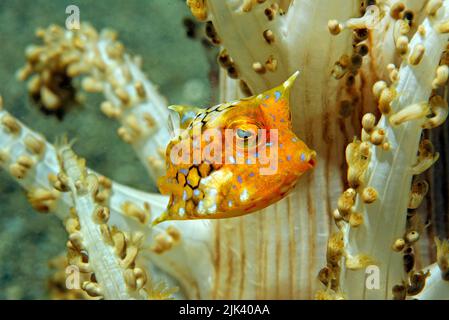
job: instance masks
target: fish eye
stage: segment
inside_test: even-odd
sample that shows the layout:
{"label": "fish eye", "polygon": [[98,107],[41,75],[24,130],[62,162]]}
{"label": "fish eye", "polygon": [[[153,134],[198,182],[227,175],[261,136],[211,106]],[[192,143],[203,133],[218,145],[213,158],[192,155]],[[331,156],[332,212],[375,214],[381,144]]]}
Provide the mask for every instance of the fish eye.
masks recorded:
{"label": "fish eye", "polygon": [[235,132],[234,134],[236,141],[236,148],[242,148],[246,149],[248,148],[252,148],[256,146],[258,142],[258,131],[259,127],[257,124],[249,123],[240,123],[234,127]]}
{"label": "fish eye", "polygon": [[242,139],[247,140],[253,136],[254,134],[254,132],[245,130],[240,128],[238,128],[236,133],[238,137]]}

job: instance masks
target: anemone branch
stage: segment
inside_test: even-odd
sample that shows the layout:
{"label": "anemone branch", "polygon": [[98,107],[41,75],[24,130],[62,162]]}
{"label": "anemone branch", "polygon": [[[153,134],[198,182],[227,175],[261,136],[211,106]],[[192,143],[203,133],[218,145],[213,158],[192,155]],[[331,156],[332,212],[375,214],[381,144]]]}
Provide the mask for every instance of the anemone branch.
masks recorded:
{"label": "anemone branch", "polygon": [[109,117],[115,119],[122,125],[118,130],[118,135],[126,142],[131,144],[150,176],[155,180],[165,172],[165,147],[169,140],[168,128],[166,124],[168,117],[167,103],[157,90],[141,70],[141,58],[133,57],[125,52],[123,45],[117,39],[116,33],[105,29],[99,34],[94,28],[87,24],[82,24],[80,30],[70,31],[54,26],[38,32],[44,43],[40,46],[30,46],[27,50],[27,65],[18,72],[19,78],[23,80],[31,78],[28,84],[30,94],[39,97],[44,108],[54,111],[64,108],[65,101],[62,96],[61,79],[71,80],[82,76],[82,88],[88,92],[98,92],[103,94],[106,99],[101,106],[101,110]]}
{"label": "anemone branch", "polygon": [[[206,221],[191,221],[183,223],[175,222],[169,222],[150,228],[151,221],[161,214],[165,210],[168,200],[165,196],[147,193],[127,187],[112,181],[87,168],[87,174],[97,176],[99,189],[95,199],[110,209],[108,224],[111,228],[116,227],[125,233],[140,233],[145,235],[142,246],[146,248],[141,254],[140,262],[153,277],[153,281],[160,280],[174,285],[179,284],[187,296],[191,298],[197,298],[208,295],[208,283],[202,281],[202,277],[212,270],[211,266],[204,265],[199,269],[198,258],[193,252],[198,252],[203,258],[208,246],[207,240],[209,236],[210,226]],[[70,194],[56,190],[55,187],[65,191],[58,174],[60,170],[56,149],[41,136],[30,129],[5,110],[0,107],[0,164],[3,169],[10,173],[12,177],[28,194],[28,199],[36,210],[43,213],[55,213],[60,220],[65,223],[71,217],[69,208],[76,207]],[[95,222],[86,220],[84,224],[88,230]],[[84,214],[88,214],[90,210],[78,209]],[[110,293],[108,297],[117,297]],[[170,278],[166,274],[170,275],[175,281]],[[186,267],[186,261],[190,261]]]}
{"label": "anemone branch", "polygon": [[[389,144],[389,149],[371,146],[369,166],[366,173],[366,185],[378,191],[378,199],[372,205],[362,201],[361,197],[357,197],[354,211],[363,214],[363,224],[357,228],[351,228],[345,225],[347,260],[362,254],[370,257],[380,268],[380,290],[368,290],[365,286],[365,272],[362,265],[358,271],[346,269],[343,273],[343,279],[342,288],[349,298],[365,299],[392,298],[392,287],[406,280],[401,254],[395,252],[391,249],[396,239],[403,238],[406,232],[406,215],[413,172],[411,168],[415,165],[422,131],[421,126],[425,120],[424,116],[417,120],[409,121],[397,126],[392,126],[389,121],[390,115],[382,115],[378,124],[378,128],[382,129]],[[439,64],[441,56],[447,45],[447,35],[442,33],[438,29],[439,24],[449,19],[449,3],[445,1],[437,16],[429,16],[423,21],[422,26],[425,31],[425,36],[418,32],[414,35],[409,45],[410,50],[399,71],[399,80],[395,87],[397,95],[391,106],[393,114],[405,109],[411,105],[429,100],[432,90],[432,82],[435,76],[435,71]],[[424,54],[417,57],[416,53],[418,48],[425,50]]]}

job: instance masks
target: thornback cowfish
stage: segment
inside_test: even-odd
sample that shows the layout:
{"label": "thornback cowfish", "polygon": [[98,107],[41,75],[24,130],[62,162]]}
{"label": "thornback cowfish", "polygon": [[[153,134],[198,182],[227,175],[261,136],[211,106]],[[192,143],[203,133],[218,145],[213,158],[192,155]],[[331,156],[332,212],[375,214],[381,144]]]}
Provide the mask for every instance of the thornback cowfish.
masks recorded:
{"label": "thornback cowfish", "polygon": [[152,223],[156,224],[168,220],[214,219],[235,217],[251,213],[264,208],[285,197],[295,186],[300,176],[316,165],[316,153],[293,133],[289,105],[290,90],[298,74],[297,72],[281,85],[258,95],[232,102],[220,104],[206,109],[183,106],[173,106],[169,107],[179,115],[171,120],[173,132],[179,126],[179,131],[167,146],[166,155],[167,170],[165,175],[157,181],[161,193],[170,196],[169,203],[165,212]]}

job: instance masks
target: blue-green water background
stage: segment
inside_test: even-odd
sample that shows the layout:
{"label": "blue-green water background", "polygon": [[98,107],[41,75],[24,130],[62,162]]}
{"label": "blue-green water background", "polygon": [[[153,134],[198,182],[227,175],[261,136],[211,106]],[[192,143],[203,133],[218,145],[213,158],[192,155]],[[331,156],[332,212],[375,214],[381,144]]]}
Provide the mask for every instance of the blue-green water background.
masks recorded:
{"label": "blue-green water background", "polygon": [[[141,55],[144,59],[144,70],[151,80],[160,87],[160,92],[168,98],[169,103],[182,103],[198,105],[208,105],[213,102],[211,86],[208,77],[211,52],[207,52],[199,42],[187,38],[182,20],[190,15],[184,0],[85,0],[81,1],[49,0],[0,0],[0,93],[4,99],[6,109],[12,113],[31,128],[44,134],[51,142],[65,133],[70,137],[77,137],[78,143],[74,146],[77,153],[86,158],[91,168],[124,184],[149,191],[156,191],[130,147],[121,141],[116,135],[117,123],[106,118],[98,109],[102,99],[100,95],[89,95],[84,107],[72,110],[62,122],[53,117],[45,116],[37,110],[27,96],[26,86],[16,80],[15,73],[24,63],[24,50],[28,44],[38,43],[34,35],[37,28],[55,24],[64,25],[67,16],[65,10],[68,5],[75,4],[80,8],[81,21],[91,22],[98,30],[106,27],[118,30],[120,39],[131,53]],[[48,299],[47,279],[51,271],[48,267],[48,260],[65,251],[66,234],[60,222],[55,216],[38,214],[28,204],[24,193],[6,172],[0,171],[0,299]]]}

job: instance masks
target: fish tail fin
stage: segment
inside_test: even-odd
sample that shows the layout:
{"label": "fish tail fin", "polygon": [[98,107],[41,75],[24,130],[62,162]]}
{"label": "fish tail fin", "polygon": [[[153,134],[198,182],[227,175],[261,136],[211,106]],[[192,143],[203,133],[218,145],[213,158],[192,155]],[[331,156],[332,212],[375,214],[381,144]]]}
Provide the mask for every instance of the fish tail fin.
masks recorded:
{"label": "fish tail fin", "polygon": [[167,211],[164,211],[162,214],[153,220],[151,226],[154,227],[163,222],[169,220],[169,219]]}

